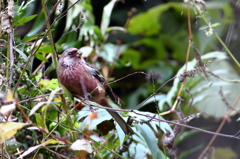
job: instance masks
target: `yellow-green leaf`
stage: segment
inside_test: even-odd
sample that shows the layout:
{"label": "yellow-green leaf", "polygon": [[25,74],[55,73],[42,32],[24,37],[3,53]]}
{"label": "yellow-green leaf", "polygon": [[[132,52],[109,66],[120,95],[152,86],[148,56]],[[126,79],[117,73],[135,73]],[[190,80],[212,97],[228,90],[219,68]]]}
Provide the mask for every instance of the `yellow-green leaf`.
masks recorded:
{"label": "yellow-green leaf", "polygon": [[0,123],[0,144],[1,144],[16,134],[17,130],[18,130],[27,125],[30,125],[25,123],[9,122],[5,122],[7,123]]}

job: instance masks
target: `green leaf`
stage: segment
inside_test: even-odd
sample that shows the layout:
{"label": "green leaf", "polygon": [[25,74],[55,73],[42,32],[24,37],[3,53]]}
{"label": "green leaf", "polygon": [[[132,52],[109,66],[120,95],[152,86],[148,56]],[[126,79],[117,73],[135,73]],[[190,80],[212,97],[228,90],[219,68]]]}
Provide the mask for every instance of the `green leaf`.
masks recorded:
{"label": "green leaf", "polygon": [[86,46],[82,47],[78,50],[81,50],[83,53],[83,57],[87,57],[93,52],[93,48],[89,46]]}
{"label": "green leaf", "polygon": [[23,25],[28,22],[35,18],[37,15],[37,14],[33,15],[32,15],[28,17],[23,17],[19,20],[14,23],[13,22],[13,27],[15,27]]}
{"label": "green leaf", "polygon": [[125,45],[116,45],[111,43],[107,43],[103,45],[103,51],[100,52],[100,56],[106,61],[111,62],[111,63],[115,61],[117,56],[119,56],[122,52],[126,50],[127,46]]}
{"label": "green leaf", "polygon": [[44,73],[44,75],[45,75],[53,71],[54,69],[55,71],[55,66],[53,62],[52,62],[49,67],[48,67]]}
{"label": "green leaf", "polygon": [[145,125],[136,125],[137,130],[139,130],[140,134],[143,138],[147,144],[147,147],[148,145],[150,151],[151,151],[152,158],[155,159],[164,159],[165,157],[164,153],[159,149],[157,140],[155,135],[149,126],[148,126],[144,124]]}
{"label": "green leaf", "polygon": [[42,24],[44,24],[45,18],[43,12],[40,12],[37,17],[31,30],[31,32],[30,30],[27,34],[27,36],[31,36],[38,33],[42,27]]}
{"label": "green leaf", "polygon": [[113,31],[118,31],[127,32],[127,30],[125,28],[116,26],[114,27],[109,27],[106,29],[106,33]]}
{"label": "green leaf", "polygon": [[[47,79],[43,79],[39,81],[39,86],[40,86],[45,89],[48,89],[53,90],[59,87],[58,83],[58,79],[50,79],[52,80]],[[43,89],[42,91],[44,91]]]}
{"label": "green leaf", "polygon": [[[27,42],[33,40],[34,40],[40,35],[38,34],[34,34],[36,35],[29,36],[25,36],[22,40],[23,42]],[[41,39],[41,36],[45,34],[45,32],[42,32],[40,36]]]}
{"label": "green leaf", "polygon": [[221,25],[220,23],[215,23],[211,25],[211,27],[215,27]]}
{"label": "green leaf", "polygon": [[44,142],[39,145],[33,146],[31,147],[23,153],[22,153],[18,159],[22,158],[26,156],[32,152],[36,150],[42,146],[45,146],[51,144],[59,144],[62,142],[52,139],[50,139]]}
{"label": "green leaf", "polygon": [[48,62],[48,61],[42,54],[38,53],[34,55],[36,56],[35,57],[40,60],[43,61]]}
{"label": "green leaf", "polygon": [[[88,127],[89,129],[93,129],[99,124],[106,120],[111,120],[112,118],[112,116],[104,109],[97,109],[96,114],[97,112],[97,118],[95,119],[91,119],[91,122],[90,119],[87,117],[86,116],[89,115],[91,113],[89,109],[89,108],[85,109],[82,109],[79,113],[79,114],[83,114],[78,116],[78,119],[82,119],[81,118],[85,116],[85,117],[86,117],[83,122],[82,123],[82,124],[79,129],[81,130],[85,128],[83,127]],[[84,116],[83,115],[84,113]]]}
{"label": "green leaf", "polygon": [[[221,118],[225,116],[229,111],[229,107],[223,102],[222,98],[219,94],[220,88],[222,89],[223,94],[230,106],[233,106],[236,99],[239,97],[240,83],[236,83],[228,82],[218,78],[213,78],[215,79],[210,82],[206,80],[204,80],[200,81],[196,86],[191,89],[191,93],[195,94],[194,102],[193,103],[199,111],[205,113],[205,116],[210,117]],[[228,79],[240,79],[240,78],[239,74],[238,74],[227,60],[218,60],[217,63],[212,63],[212,64],[208,66],[208,70],[221,77]],[[236,103],[234,109],[235,110],[239,110],[240,106],[240,103]],[[231,111],[231,116],[235,114],[239,112],[235,111]],[[194,77],[198,79],[202,77]],[[217,55],[216,58],[218,57]]]}
{"label": "green leaf", "polygon": [[140,63],[141,56],[141,52],[138,51],[134,49],[127,49],[127,51],[126,49],[122,55],[121,62],[125,65],[131,65],[134,69],[138,69],[140,67],[139,63]]}
{"label": "green leaf", "polygon": [[11,139],[5,142],[6,146],[6,148],[8,152],[9,154],[9,152],[14,153],[14,152],[16,149],[21,147],[22,145],[23,147],[23,144],[19,142],[18,143],[15,139]]}
{"label": "green leaf", "polygon": [[52,53],[52,48],[49,44],[49,46],[41,46],[37,51],[37,53]]}
{"label": "green leaf", "polygon": [[30,125],[25,123],[11,122],[6,122],[4,123],[0,123],[0,144],[4,143],[7,140],[12,137],[16,134],[18,130],[25,126]]}
{"label": "green leaf", "polygon": [[198,29],[200,30],[204,30],[208,28],[210,26],[203,26]]}
{"label": "green leaf", "polygon": [[98,40],[102,41],[104,38],[104,37],[100,30],[98,26],[94,26],[93,29],[95,34],[97,35],[98,39]]}
{"label": "green leaf", "polygon": [[[170,91],[168,91],[166,99],[162,100],[163,103],[166,102],[170,105],[174,105],[172,103],[172,99],[174,98],[178,91],[178,86],[180,82],[178,78],[175,78],[173,84],[173,85]],[[218,60],[223,59],[225,59],[227,57],[224,53],[220,52],[213,52],[202,56],[202,59],[209,59],[207,60],[214,58],[218,58]],[[194,69],[194,68],[196,64],[196,59],[191,60],[193,61],[189,61],[187,65],[188,65],[188,70],[190,70]],[[184,71],[186,67],[186,65],[183,65],[179,70],[176,75],[177,76],[184,72]]]}
{"label": "green leaf", "polygon": [[104,35],[108,26],[110,22],[110,18],[111,16],[112,10],[116,1],[117,0],[112,0],[104,7],[103,11],[101,25],[101,33]]}
{"label": "green leaf", "polygon": [[116,124],[116,128],[120,142],[120,147],[124,142],[125,136],[126,136],[123,131],[121,127],[120,128],[119,124]]}
{"label": "green leaf", "polygon": [[27,61],[27,57],[28,58],[26,54],[21,50],[15,47],[14,46],[14,50],[19,53],[24,60],[25,61]]}
{"label": "green leaf", "polygon": [[[158,128],[159,126],[164,133],[170,132],[174,137],[174,133],[172,129],[169,124],[165,122],[156,121],[152,121],[149,123],[154,130],[155,128],[155,131],[158,131]],[[139,115],[138,114],[136,118],[141,121],[146,121],[150,119],[145,116],[144,115],[145,115],[152,116],[152,117],[156,115],[156,114],[148,112],[140,111],[135,110],[135,112],[142,114],[143,114],[143,115]],[[130,112],[129,114],[128,112],[128,115],[133,117],[137,115],[135,114],[135,113]],[[156,116],[156,118],[158,118],[162,120],[165,120],[160,116]]]}

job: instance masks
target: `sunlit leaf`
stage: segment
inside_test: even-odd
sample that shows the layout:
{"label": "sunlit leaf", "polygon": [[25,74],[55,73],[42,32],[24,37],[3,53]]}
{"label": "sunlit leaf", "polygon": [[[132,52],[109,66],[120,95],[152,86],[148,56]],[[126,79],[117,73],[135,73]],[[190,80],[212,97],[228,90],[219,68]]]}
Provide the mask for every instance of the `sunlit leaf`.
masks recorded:
{"label": "sunlit leaf", "polygon": [[215,27],[221,25],[220,23],[215,23],[211,25],[211,27]]}
{"label": "sunlit leaf", "polygon": [[12,137],[13,136],[15,135],[18,130],[25,126],[30,125],[25,123],[10,122],[6,122],[4,123],[0,123],[0,144],[1,144]]}
{"label": "sunlit leaf", "polygon": [[122,27],[114,26],[116,27],[108,27],[106,30],[106,32],[117,31],[127,32],[127,29],[126,29]]}
{"label": "sunlit leaf", "polygon": [[50,46],[44,46],[40,47],[37,51],[37,52],[42,53],[52,53],[53,51],[52,52],[52,47]]}
{"label": "sunlit leaf", "polygon": [[77,140],[69,147],[73,150],[80,150],[78,151],[83,150],[89,152],[87,153],[92,153],[93,150],[91,145],[91,141],[86,139],[81,139]]}
{"label": "sunlit leaf", "polygon": [[101,31],[104,36],[104,34],[110,22],[110,18],[112,11],[113,8],[116,1],[117,0],[112,0],[104,7],[103,11],[101,25]]}
{"label": "sunlit leaf", "polygon": [[38,84],[41,88],[42,86],[42,91],[47,91],[57,89],[55,88],[59,87],[58,83],[58,79],[50,79],[52,80],[46,79],[42,79]]}
{"label": "sunlit leaf", "polygon": [[92,47],[88,46],[83,46],[85,47],[81,47],[80,49],[83,53],[83,57],[87,57],[92,53],[93,49]]}
{"label": "sunlit leaf", "polygon": [[31,110],[29,114],[29,116],[33,115],[38,109],[46,104],[46,102],[40,102],[36,104]]}

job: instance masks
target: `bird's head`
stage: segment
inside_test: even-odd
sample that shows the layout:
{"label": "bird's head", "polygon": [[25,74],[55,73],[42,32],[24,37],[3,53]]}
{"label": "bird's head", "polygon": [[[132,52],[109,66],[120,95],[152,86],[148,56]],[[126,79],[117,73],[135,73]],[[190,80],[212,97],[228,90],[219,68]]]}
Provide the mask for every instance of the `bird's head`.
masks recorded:
{"label": "bird's head", "polygon": [[59,60],[59,62],[60,64],[70,66],[80,62],[83,60],[82,55],[83,53],[79,50],[75,48],[69,48],[65,50],[62,54]]}

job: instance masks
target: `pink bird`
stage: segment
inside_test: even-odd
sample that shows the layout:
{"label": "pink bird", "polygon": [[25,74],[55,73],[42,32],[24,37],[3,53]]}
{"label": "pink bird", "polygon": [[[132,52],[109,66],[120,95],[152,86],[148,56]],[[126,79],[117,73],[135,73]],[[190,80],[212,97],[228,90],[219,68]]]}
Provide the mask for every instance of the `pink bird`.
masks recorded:
{"label": "pink bird", "polygon": [[[59,60],[58,70],[59,74],[60,83],[64,86],[74,95],[78,95],[84,98],[86,98],[99,104],[107,107],[111,107],[108,101],[107,96],[108,96],[114,101],[116,101],[113,91],[104,78],[98,71],[84,60],[82,56],[82,52],[75,48],[70,48],[65,50]],[[126,135],[134,133],[132,129],[123,119],[117,112],[111,110],[107,110],[109,113],[120,126]]]}

